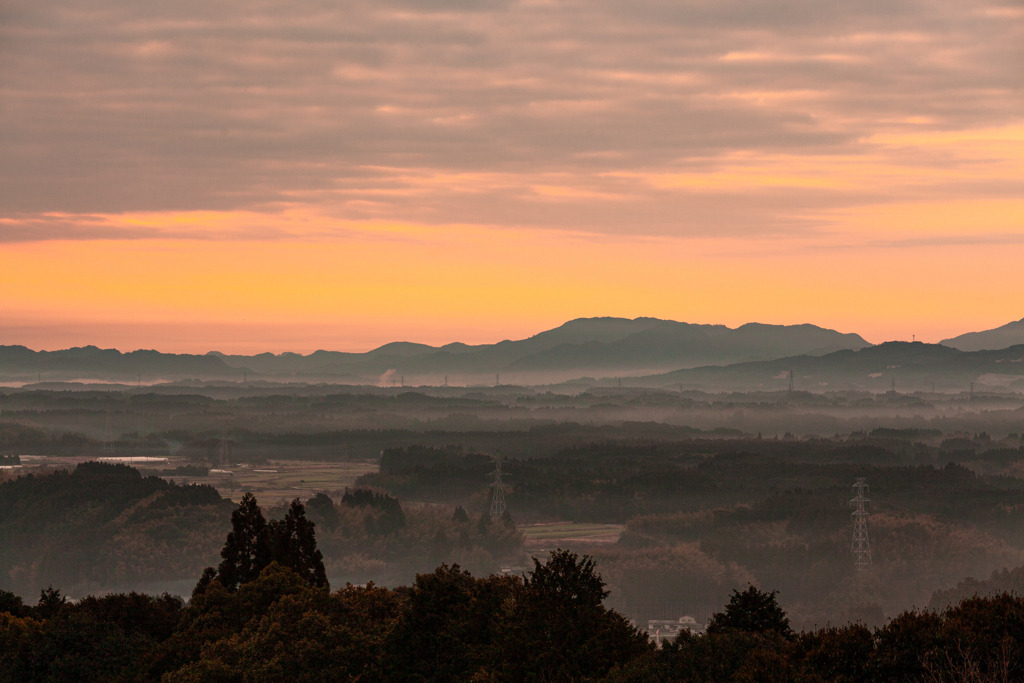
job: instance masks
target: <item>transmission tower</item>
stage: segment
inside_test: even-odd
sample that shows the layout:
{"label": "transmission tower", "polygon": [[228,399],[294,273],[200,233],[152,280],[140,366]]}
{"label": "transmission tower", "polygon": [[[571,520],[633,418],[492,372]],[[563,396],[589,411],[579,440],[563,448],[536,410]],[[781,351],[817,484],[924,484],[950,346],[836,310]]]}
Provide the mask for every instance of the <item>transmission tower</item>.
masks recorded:
{"label": "transmission tower", "polygon": [[223,466],[229,466],[229,447],[227,439],[226,432],[222,430],[222,434],[219,446],[219,463]]}
{"label": "transmission tower", "polygon": [[851,550],[854,557],[854,565],[857,572],[861,572],[872,565],[872,559],[868,533],[867,518],[870,513],[865,510],[865,504],[870,504],[870,500],[864,496],[868,487],[865,483],[865,478],[857,478],[853,488],[856,492],[856,497],[850,501],[850,505],[856,508],[852,514],[854,526]]}
{"label": "transmission tower", "polygon": [[504,484],[502,478],[503,474],[502,470],[503,460],[499,455],[492,458],[496,469],[491,473],[495,479],[489,486],[493,491],[490,512],[491,519],[498,519],[505,513],[506,507],[504,494],[506,490],[510,488],[508,485]]}
{"label": "transmission tower", "polygon": [[110,409],[108,406],[106,413],[103,441],[103,451],[106,455],[111,456],[115,453],[114,444],[111,430]]}
{"label": "transmission tower", "polygon": [[794,372],[792,369],[789,373],[789,384],[788,391],[791,395],[794,391]]}

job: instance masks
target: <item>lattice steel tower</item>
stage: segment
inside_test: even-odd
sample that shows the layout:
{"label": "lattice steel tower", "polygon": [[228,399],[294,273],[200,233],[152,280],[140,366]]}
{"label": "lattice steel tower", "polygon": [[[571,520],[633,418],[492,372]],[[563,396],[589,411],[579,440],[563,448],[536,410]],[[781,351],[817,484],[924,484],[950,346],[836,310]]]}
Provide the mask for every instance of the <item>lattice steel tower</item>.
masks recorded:
{"label": "lattice steel tower", "polygon": [[491,519],[496,519],[502,517],[506,510],[504,492],[511,487],[503,483],[502,478],[503,474],[502,469],[503,460],[499,455],[492,458],[496,469],[491,474],[495,477],[494,481],[489,485],[493,490],[490,512]]}
{"label": "lattice steel tower", "polygon": [[102,449],[105,455],[110,456],[114,455],[115,449],[111,428],[110,409],[108,405],[106,412],[105,424]]}
{"label": "lattice steel tower", "polygon": [[850,501],[850,505],[856,508],[852,514],[854,526],[851,550],[854,557],[854,564],[857,572],[861,572],[872,565],[872,559],[868,533],[867,518],[870,513],[865,510],[865,504],[870,504],[870,500],[864,496],[868,487],[865,483],[865,478],[858,478],[852,488],[856,491],[856,497]]}

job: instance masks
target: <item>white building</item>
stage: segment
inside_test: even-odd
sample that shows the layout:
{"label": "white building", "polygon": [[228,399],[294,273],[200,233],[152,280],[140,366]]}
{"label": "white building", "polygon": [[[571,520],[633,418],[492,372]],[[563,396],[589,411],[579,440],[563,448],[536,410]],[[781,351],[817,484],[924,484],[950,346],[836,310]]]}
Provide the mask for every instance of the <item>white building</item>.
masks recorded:
{"label": "white building", "polygon": [[703,628],[692,616],[683,616],[678,621],[670,620],[649,620],[647,628],[648,637],[658,648],[662,647],[663,643],[673,640],[684,630],[690,631],[692,633],[698,634],[703,632]]}

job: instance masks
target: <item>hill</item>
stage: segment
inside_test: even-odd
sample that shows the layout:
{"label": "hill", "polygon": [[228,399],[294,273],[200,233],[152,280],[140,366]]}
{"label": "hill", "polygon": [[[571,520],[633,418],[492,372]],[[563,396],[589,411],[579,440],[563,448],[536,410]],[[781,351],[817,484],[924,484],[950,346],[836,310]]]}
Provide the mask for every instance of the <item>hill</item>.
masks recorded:
{"label": "hill", "polygon": [[810,391],[852,390],[885,391],[895,387],[899,392],[922,391],[968,391],[973,383],[980,389],[1007,389],[1019,391],[1024,389],[1024,345],[1013,346],[1002,350],[966,352],[943,345],[918,342],[889,342],[858,350],[842,350],[820,356],[802,355],[767,361],[735,364],[721,367],[701,367],[629,380],[628,386],[701,388],[705,389],[780,390],[787,389],[791,370],[795,389]]}
{"label": "hill", "polygon": [[964,351],[975,351],[1007,348],[1011,346],[1024,344],[1024,319],[990,330],[963,334],[953,338],[942,340],[940,344]]}
{"label": "hill", "polygon": [[115,349],[101,349],[95,346],[88,346],[55,351],[34,351],[23,346],[0,346],[0,381],[32,382],[41,380],[58,381],[94,380],[134,383],[140,379],[150,383],[154,380],[170,381],[188,378],[217,379],[241,379],[244,371],[230,367],[220,358],[210,355],[171,354],[150,350],[140,350],[124,353]]}

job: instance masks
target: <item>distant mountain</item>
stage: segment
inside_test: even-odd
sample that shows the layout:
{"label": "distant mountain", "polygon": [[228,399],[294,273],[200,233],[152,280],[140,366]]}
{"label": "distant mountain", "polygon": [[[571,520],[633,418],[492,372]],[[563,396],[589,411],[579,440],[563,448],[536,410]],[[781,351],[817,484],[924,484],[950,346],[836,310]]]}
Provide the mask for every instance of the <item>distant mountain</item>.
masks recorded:
{"label": "distant mountain", "polygon": [[712,364],[722,364],[799,354],[818,355],[841,349],[860,349],[871,345],[857,334],[843,334],[811,325],[788,326],[749,324],[733,329],[720,325],[701,325],[647,318],[593,318],[572,320],[559,327],[522,340],[475,346],[456,343],[438,347],[401,343],[386,345],[364,354],[318,351],[307,356],[292,354],[248,356],[219,356],[230,365],[276,376],[283,375],[328,377],[346,373],[387,381],[404,377],[407,383],[440,383],[446,375],[454,383],[493,382],[497,373],[505,383],[537,384],[561,381],[584,374],[616,374],[631,375]]}
{"label": "distant mountain", "polygon": [[439,347],[397,341],[363,354],[320,350],[308,355],[289,353],[242,356],[212,352],[203,356],[163,354],[153,351],[122,352],[91,347],[53,352],[34,352],[23,347],[0,347],[0,380],[11,381],[88,379],[130,382],[141,373],[143,380],[216,379],[267,379],[305,382],[440,384],[446,378],[453,384],[494,383],[500,374],[502,383],[543,384],[562,381],[583,375],[599,376],[652,374],[691,367],[763,360],[796,355],[816,356],[842,349],[861,349],[871,345],[861,337],[809,325],[780,326],[751,323],[734,329],[719,325],[700,325],[648,318],[592,318],[574,320],[529,338],[476,346],[454,343]]}
{"label": "distant mountain", "polygon": [[1024,319],[990,330],[968,333],[950,339],[942,340],[940,344],[964,351],[972,351],[1001,349],[1020,344],[1024,344]]}
{"label": "distant mountain", "polygon": [[1024,390],[1024,344],[994,351],[965,352],[943,345],[918,342],[889,342],[855,351],[843,350],[817,357],[806,355],[724,366],[686,369],[658,375],[631,379],[622,384],[629,386],[715,390],[787,390],[792,370],[795,389],[804,391],[865,390],[880,392],[894,388],[899,392],[926,391],[968,391],[973,381],[978,390],[1010,389],[1016,391]]}
{"label": "distant mountain", "polygon": [[0,346],[0,380],[9,381],[34,382],[39,379],[53,381],[89,380],[133,382],[141,379],[147,382],[192,378],[211,379],[240,379],[244,371],[230,367],[219,358],[207,355],[169,354],[150,350],[138,350],[129,353],[89,346],[56,351],[34,351],[23,346]]}

